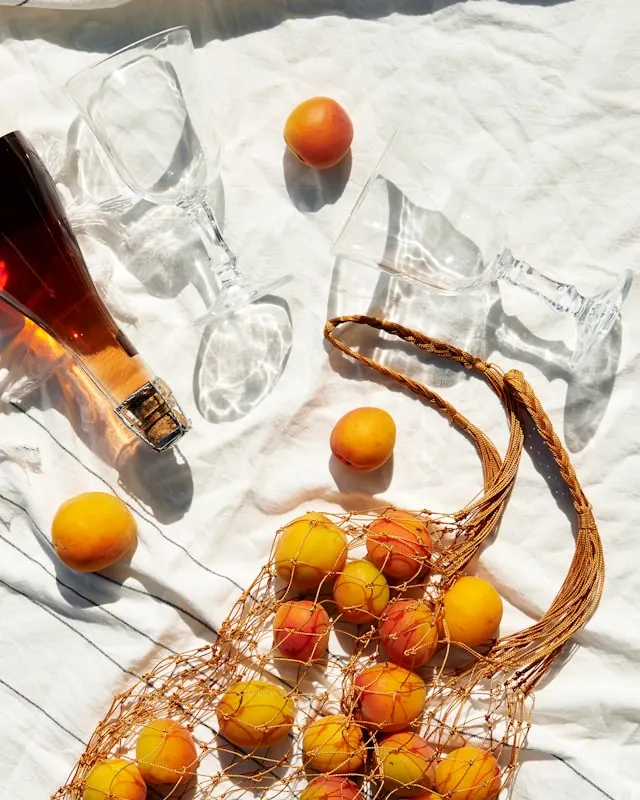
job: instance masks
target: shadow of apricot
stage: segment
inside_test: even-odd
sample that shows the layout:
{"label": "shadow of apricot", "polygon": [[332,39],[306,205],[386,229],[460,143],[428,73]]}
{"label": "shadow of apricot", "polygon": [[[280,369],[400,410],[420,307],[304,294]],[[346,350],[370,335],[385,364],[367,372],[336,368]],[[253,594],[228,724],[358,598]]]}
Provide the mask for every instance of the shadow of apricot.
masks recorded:
{"label": "shadow of apricot", "polygon": [[264,793],[273,785],[283,780],[288,768],[288,762],[293,746],[293,741],[291,734],[278,744],[271,747],[248,753],[231,743],[228,739],[218,732],[215,737],[215,752],[225,779],[244,791]]}
{"label": "shadow of apricot", "polygon": [[[118,601],[122,596],[122,588],[121,584],[129,575],[132,560],[138,545],[137,537],[134,543],[118,562],[99,572],[80,572],[71,568],[65,564],[55,555],[55,551],[51,549],[51,559],[54,566],[57,587],[61,595],[71,607],[82,609],[104,606]],[[107,579],[101,581],[103,574]]]}
{"label": "shadow of apricot", "polygon": [[336,166],[322,170],[314,169],[306,165],[286,147],[283,157],[283,170],[286,189],[293,204],[301,212],[316,212],[326,205],[335,203],[342,195],[349,180],[352,166],[352,159],[351,150]]}
{"label": "shadow of apricot", "polygon": [[164,785],[157,785],[147,784],[147,791],[146,800],[194,800],[198,795],[198,778],[197,775],[185,783],[181,783],[176,786],[170,784]]}
{"label": "shadow of apricot", "polygon": [[393,456],[379,469],[369,472],[358,472],[351,469],[338,460],[335,456],[331,455],[329,462],[329,470],[336,484],[343,494],[365,496],[373,498],[388,489],[392,481],[394,464]]}

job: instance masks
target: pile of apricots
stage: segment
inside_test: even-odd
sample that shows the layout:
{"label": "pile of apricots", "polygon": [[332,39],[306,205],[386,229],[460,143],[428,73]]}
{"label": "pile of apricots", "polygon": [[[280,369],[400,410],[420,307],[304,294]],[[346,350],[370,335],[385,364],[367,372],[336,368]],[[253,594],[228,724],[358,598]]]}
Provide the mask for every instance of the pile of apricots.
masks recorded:
{"label": "pile of apricots", "polygon": [[[272,615],[273,657],[307,667],[326,658],[332,627],[338,622],[358,627],[355,634],[370,633],[369,639],[378,642],[379,661],[353,672],[346,712],[313,718],[303,729],[301,746],[308,781],[300,796],[301,800],[365,800],[356,778],[365,768],[386,792],[398,798],[466,800],[495,800],[501,789],[500,767],[492,751],[474,746],[437,747],[411,729],[422,717],[427,701],[427,685],[418,670],[428,664],[441,646],[462,648],[473,657],[475,649],[496,637],[504,610],[497,590],[484,579],[469,575],[457,578],[435,603],[415,589],[423,585],[433,564],[435,532],[428,518],[391,508],[371,519],[363,530],[362,557],[350,559],[347,533],[326,515],[309,511],[280,528],[269,567],[284,584],[284,592]],[[102,800],[106,797],[145,800],[148,785],[175,786],[194,777],[199,758],[189,730],[174,720],[158,719],[150,721],[138,735],[135,761],[114,758],[98,763],[87,776],[82,800]],[[248,754],[271,747],[290,735],[296,718],[296,702],[291,692],[268,680],[243,680],[230,685],[214,707],[221,736]],[[380,468],[392,457],[396,436],[395,422],[385,410],[367,407],[350,411],[335,424],[330,437],[331,453],[349,468],[362,472]]]}
{"label": "pile of apricots", "polygon": [[[385,790],[397,797],[417,797],[428,800],[444,797],[456,800],[494,800],[500,791],[500,767],[491,751],[469,746],[459,747],[440,757],[431,744],[409,728],[424,713],[428,688],[417,670],[431,660],[441,643],[471,649],[496,637],[502,615],[502,602],[495,588],[481,578],[466,575],[455,580],[436,607],[427,600],[405,595],[404,590],[428,571],[434,542],[426,521],[416,515],[393,509],[371,520],[365,531],[366,559],[348,560],[348,541],[345,532],[322,513],[310,512],[285,525],[278,535],[272,563],[277,575],[287,586],[286,599],[278,605],[273,621],[273,647],[279,657],[308,666],[326,656],[332,624],[340,620],[360,626],[375,626],[384,659],[353,674],[354,714],[337,714],[315,718],[302,731],[302,749],[306,770],[315,773],[301,794],[302,800],[363,800],[360,788],[349,776],[359,773],[369,756],[368,738],[377,736],[373,767]],[[295,714],[294,700],[283,688],[269,681],[255,680],[234,683],[221,698],[216,711],[221,733],[232,743],[249,752],[274,745],[292,732]]]}

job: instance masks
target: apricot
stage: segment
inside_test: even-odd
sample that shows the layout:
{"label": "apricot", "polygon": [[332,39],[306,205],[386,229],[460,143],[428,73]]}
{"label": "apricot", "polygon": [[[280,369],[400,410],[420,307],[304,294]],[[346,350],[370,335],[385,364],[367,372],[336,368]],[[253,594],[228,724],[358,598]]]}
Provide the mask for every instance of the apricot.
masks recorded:
{"label": "apricot", "polygon": [[286,121],[284,129],[284,139],[290,150],[305,164],[316,169],[324,169],[334,166],[344,158],[349,150],[353,139],[353,125],[346,111],[333,99],[326,97],[313,97],[299,104],[290,114]]}
{"label": "apricot", "polygon": [[136,758],[141,775],[147,784],[176,784],[195,775],[197,763],[197,754],[195,744],[188,729],[179,723],[170,719],[154,719],[143,728],[136,742]]}
{"label": "apricot", "polygon": [[407,581],[416,578],[425,567],[429,565],[429,559],[433,549],[432,539],[424,522],[415,516],[399,510],[390,510],[372,522],[367,526],[366,547],[370,560],[386,575],[398,581]]}
{"label": "apricot", "polygon": [[379,618],[389,600],[389,588],[386,580],[380,571],[368,561],[358,560],[347,564],[334,583],[333,598],[344,619],[357,623],[369,622]]}
{"label": "apricot", "polygon": [[426,700],[426,685],[420,676],[400,666],[389,663],[380,663],[368,668],[357,674],[354,681],[356,705],[356,719],[367,728],[388,732],[395,732],[403,729],[420,716],[424,708]]}
{"label": "apricot", "polygon": [[347,554],[347,539],[345,533],[327,517],[321,513],[309,512],[294,520],[283,527],[276,546],[274,557],[276,571],[279,577],[295,588],[307,590],[316,588],[325,580],[342,570],[346,562]]}
{"label": "apricot", "polygon": [[330,631],[330,622],[329,617],[322,605],[306,600],[283,602],[276,612],[273,625],[275,644],[281,654],[286,658],[306,663],[323,658],[327,649]]}
{"label": "apricot", "polygon": [[496,636],[503,615],[503,605],[499,594],[491,584],[478,577],[466,576],[458,579],[449,590],[445,592],[442,603],[443,613],[440,623],[442,636],[448,636],[449,641],[473,647],[483,644]]}
{"label": "apricot", "polygon": [[438,645],[439,634],[435,616],[428,603],[423,600],[413,599],[398,599],[388,605],[384,611],[378,627],[380,639],[390,660],[408,669],[414,669],[425,664],[432,658]]}
{"label": "apricot", "polygon": [[429,743],[419,736],[408,731],[387,735],[379,741],[376,763],[383,781],[384,788],[390,791],[397,790],[400,796],[415,796],[433,788],[436,774],[436,753]]}
{"label": "apricot", "polygon": [[136,764],[124,759],[107,759],[96,764],[89,773],[86,779],[82,796],[83,800],[110,800],[114,798],[121,800],[145,800],[147,792],[147,786]]}
{"label": "apricot", "polygon": [[304,730],[302,744],[306,767],[323,773],[346,774],[353,773],[363,765],[366,755],[366,748],[361,728],[347,717],[343,715],[331,715],[313,720]]}
{"label": "apricot", "polygon": [[393,419],[385,410],[373,407],[362,407],[354,409],[343,416],[333,427],[330,437],[330,447],[333,454],[339,461],[354,470],[366,472],[378,469],[388,461],[392,455],[396,439],[396,427]]}
{"label": "apricot", "polygon": [[441,794],[452,800],[493,800],[498,796],[500,789],[500,769],[496,758],[488,751],[475,747],[467,746],[455,750],[448,754],[437,766],[435,780],[435,789]]}
{"label": "apricot", "polygon": [[119,560],[133,547],[137,537],[137,527],[134,518],[124,503],[114,495],[100,492],[90,492],[75,496],[62,503],[53,519],[51,529],[52,542],[57,555],[66,566],[78,572],[95,572],[105,569]]}
{"label": "apricot", "polygon": [[312,779],[300,795],[300,800],[362,800],[362,795],[358,786],[352,781],[346,778],[336,775],[320,775]]}
{"label": "apricot", "polygon": [[234,744],[248,750],[252,750],[270,746],[284,739],[291,731],[294,720],[294,703],[281,687],[266,681],[241,681],[231,686],[219,701],[216,712],[221,734]]}

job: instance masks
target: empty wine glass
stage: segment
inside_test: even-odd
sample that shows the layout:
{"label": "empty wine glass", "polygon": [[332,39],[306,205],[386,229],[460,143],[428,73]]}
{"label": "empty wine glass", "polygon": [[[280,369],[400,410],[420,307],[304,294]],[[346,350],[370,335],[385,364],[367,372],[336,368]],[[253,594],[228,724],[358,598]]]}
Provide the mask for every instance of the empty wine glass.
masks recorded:
{"label": "empty wine glass", "polygon": [[507,245],[507,234],[504,216],[490,212],[463,186],[424,160],[417,138],[408,134],[396,133],[362,191],[334,246],[334,255],[376,266],[395,276],[425,285],[435,291],[452,294],[502,279],[541,298],[556,311],[571,314],[577,324],[577,337],[571,360],[574,368],[591,356],[600,345],[617,319],[632,282],[631,270],[623,270],[612,286],[593,296],[585,297],[572,285],[556,281],[542,274],[525,262],[514,257]]}
{"label": "empty wine glass", "polygon": [[207,198],[208,189],[220,175],[221,144],[202,97],[207,84],[197,71],[195,52],[189,28],[181,26],[153,35],[127,46],[74,76],[65,84],[65,91],[76,104],[85,120],[112,161],[121,177],[134,192],[153,203],[177,205],[185,210],[201,237],[213,264],[213,272],[203,276],[208,295],[217,297],[197,322],[206,322],[225,317],[237,309],[268,294],[291,279],[290,274],[262,283],[251,282],[238,268],[236,255],[225,240]]}

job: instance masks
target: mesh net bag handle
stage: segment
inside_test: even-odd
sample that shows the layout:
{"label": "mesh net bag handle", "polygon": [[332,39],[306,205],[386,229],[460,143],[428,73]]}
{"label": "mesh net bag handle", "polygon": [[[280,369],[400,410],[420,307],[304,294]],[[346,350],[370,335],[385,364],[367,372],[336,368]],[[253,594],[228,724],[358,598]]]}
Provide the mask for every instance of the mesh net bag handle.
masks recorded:
{"label": "mesh net bag handle", "polygon": [[[472,440],[482,461],[484,477],[484,492],[451,516],[466,532],[450,546],[437,567],[445,579],[450,579],[468,562],[495,527],[503,511],[516,478],[524,437],[512,392],[506,386],[502,371],[496,366],[479,359],[460,349],[394,323],[363,315],[330,318],[325,325],[324,335],[337,349],[401,384],[431,404]],[[504,460],[486,435],[455,408],[435,392],[412,378],[383,365],[355,351],[337,337],[336,328],[347,323],[363,324],[395,335],[436,357],[453,361],[480,374],[499,398],[505,410],[509,427],[509,439]]]}
{"label": "mesh net bag handle", "polygon": [[[482,515],[486,503],[506,501],[516,473],[523,441],[522,412],[528,414],[555,461],[571,495],[578,522],[574,555],[564,582],[548,610],[536,623],[517,633],[497,640],[484,664],[488,675],[497,670],[512,671],[514,682],[527,695],[547,671],[564,645],[589,619],[599,603],[604,583],[604,558],[602,545],[591,507],[582,489],[568,455],[535,393],[520,371],[513,370],[505,374],[497,367],[460,349],[400,324],[363,315],[334,317],[325,324],[324,337],[340,351],[403,385],[411,391],[425,398],[468,432],[471,424],[442,398],[419,382],[363,355],[347,345],[336,336],[336,329],[343,324],[365,325],[397,337],[436,357],[453,361],[479,373],[489,384],[504,405],[509,420],[511,436],[507,456],[484,496],[470,505],[467,510],[475,505]],[[453,574],[461,567],[465,559],[456,553],[451,561]],[[480,542],[476,537],[476,550]]]}

